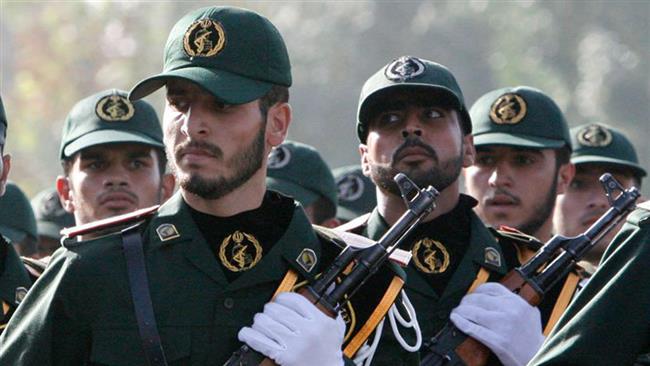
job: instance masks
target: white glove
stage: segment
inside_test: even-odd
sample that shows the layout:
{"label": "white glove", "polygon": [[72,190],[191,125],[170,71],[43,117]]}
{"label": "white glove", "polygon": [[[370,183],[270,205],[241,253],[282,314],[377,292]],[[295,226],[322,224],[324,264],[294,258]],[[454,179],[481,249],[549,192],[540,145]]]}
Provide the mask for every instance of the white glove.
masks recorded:
{"label": "white glove", "polygon": [[302,366],[306,365],[323,366],[339,366],[344,364],[343,357],[341,349],[345,333],[345,324],[340,315],[335,319],[331,318],[323,313],[300,294],[286,292],[278,295],[275,300],[266,304],[262,313],[256,313],[252,327],[243,327],[238,334],[239,340],[246,343],[252,348],[275,361],[278,365],[287,366]]}
{"label": "white glove", "polygon": [[460,305],[451,312],[450,318],[457,328],[487,346],[499,359],[506,366],[518,366],[527,364],[539,349],[544,341],[539,310],[529,304],[520,297],[498,283],[485,283],[478,287],[474,292],[467,295],[462,299]]}

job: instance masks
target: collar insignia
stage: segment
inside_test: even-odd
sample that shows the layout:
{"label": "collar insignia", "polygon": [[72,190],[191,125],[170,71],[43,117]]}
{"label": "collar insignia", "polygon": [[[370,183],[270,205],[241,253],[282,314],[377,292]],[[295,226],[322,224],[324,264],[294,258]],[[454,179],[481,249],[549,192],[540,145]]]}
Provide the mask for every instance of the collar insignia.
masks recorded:
{"label": "collar insignia", "polygon": [[485,247],[484,258],[484,262],[489,265],[496,267],[500,267],[501,265],[501,257],[499,253],[495,248],[491,247],[487,247],[486,249]]}
{"label": "collar insignia", "polygon": [[512,93],[508,93],[499,97],[492,105],[490,111],[490,119],[497,124],[517,124],[526,116],[527,110],[527,105],[524,99],[519,95]]}
{"label": "collar insignia", "polygon": [[296,262],[308,273],[312,271],[315,266],[317,262],[317,258],[315,253],[312,249],[304,248],[296,259]]}
{"label": "collar insignia", "polygon": [[224,267],[233,272],[245,271],[255,266],[261,260],[263,250],[257,239],[253,235],[236,230],[233,234],[227,236],[222,242],[219,249],[219,257]]}
{"label": "collar insignia", "polygon": [[180,237],[180,235],[178,231],[174,225],[173,224],[165,223],[166,224],[162,224],[156,228],[156,232],[161,241],[163,242],[174,239]]}
{"label": "collar insignia", "polygon": [[612,141],[612,135],[610,131],[605,127],[601,125],[597,124],[592,124],[580,130],[577,134],[577,138],[579,143],[584,146],[595,147],[604,147],[609,145]]}
{"label": "collar insignia", "polygon": [[21,303],[24,299],[28,291],[27,290],[25,287],[17,287],[15,290],[15,304],[17,305]]}
{"label": "collar insignia", "polygon": [[338,196],[341,200],[350,202],[358,200],[362,196],[364,192],[364,182],[360,177],[355,174],[349,174],[339,178],[336,183],[338,190]]}
{"label": "collar insignia", "polygon": [[447,269],[450,263],[450,255],[445,246],[441,242],[427,238],[423,238],[416,242],[412,250],[414,263],[418,270],[425,273],[432,274],[437,274],[444,273]]}
{"label": "collar insignia", "polygon": [[426,67],[418,58],[409,56],[402,56],[387,66],[384,73],[387,79],[398,82],[403,82],[416,77],[424,73]]}
{"label": "collar insignia", "polygon": [[279,169],[284,167],[290,163],[291,159],[291,153],[289,149],[285,146],[279,145],[272,150],[268,157],[267,164],[268,169]]}
{"label": "collar insignia", "polygon": [[127,121],[132,118],[135,112],[135,109],[132,103],[124,96],[114,94],[103,97],[99,100],[96,106],[96,114],[103,120],[108,122]]}
{"label": "collar insignia", "polygon": [[211,57],[217,55],[224,47],[226,39],[224,30],[220,23],[210,19],[200,19],[191,24],[186,31],[183,40],[184,50],[187,55],[191,57]]}

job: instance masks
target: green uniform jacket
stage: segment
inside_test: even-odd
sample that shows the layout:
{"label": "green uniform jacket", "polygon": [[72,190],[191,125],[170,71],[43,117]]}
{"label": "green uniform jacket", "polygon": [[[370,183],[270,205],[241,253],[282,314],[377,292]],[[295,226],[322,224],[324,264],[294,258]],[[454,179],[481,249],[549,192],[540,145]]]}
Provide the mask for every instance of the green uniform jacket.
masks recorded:
{"label": "green uniform jacket", "polygon": [[[168,363],[172,365],[222,365],[240,345],[236,335],[243,326],[251,325],[255,313],[262,311],[264,304],[270,300],[280,281],[290,267],[309,280],[321,269],[323,249],[302,209],[297,205],[291,222],[284,235],[257,265],[229,284],[218,263],[193,221],[187,205],[177,192],[142,229],[146,265],[155,315]],[[141,366],[146,364],[136,323],[128,282],[120,235],[111,235],[69,245],[55,253],[49,266],[28,295],[0,339],[0,365],[79,365],[84,364]],[[295,261],[304,248],[310,248],[316,253],[317,266],[308,273]],[[155,230],[162,224],[174,224],[180,236],[162,242]]]}
{"label": "green uniform jacket", "polygon": [[[450,280],[442,296],[438,296],[417,270],[411,265],[406,268],[407,280],[405,287],[407,295],[416,311],[424,342],[434,336],[448,322],[451,310],[459,304],[461,299],[467,292],[481,267],[486,267],[490,272],[500,276],[505,275],[508,269],[500,245],[481,221],[472,211],[471,222],[470,244],[456,271]],[[399,359],[395,356],[404,351],[400,349],[392,349],[389,345],[379,348],[372,364],[385,365],[405,365],[408,360],[403,358]],[[375,240],[379,239],[388,229],[377,210],[374,210],[370,217],[364,234]],[[492,248],[498,252],[500,265],[496,266],[486,261],[486,248]],[[392,338],[392,332],[390,325],[387,320],[384,326],[383,337]],[[411,330],[404,330],[404,335],[412,346],[414,340]],[[418,358],[418,354],[410,354],[411,359]],[[389,344],[395,344],[392,340]]]}
{"label": "green uniform jacket", "polygon": [[567,309],[541,349],[530,364],[535,365],[633,365],[638,355],[650,352],[650,206],[646,203],[645,208],[639,208],[628,216],[627,222],[608,248],[598,269]]}
{"label": "green uniform jacket", "polygon": [[7,322],[12,315],[18,305],[23,299],[31,285],[31,281],[27,272],[22,262],[16,252],[12,244],[0,235],[0,262],[0,333],[5,327]]}

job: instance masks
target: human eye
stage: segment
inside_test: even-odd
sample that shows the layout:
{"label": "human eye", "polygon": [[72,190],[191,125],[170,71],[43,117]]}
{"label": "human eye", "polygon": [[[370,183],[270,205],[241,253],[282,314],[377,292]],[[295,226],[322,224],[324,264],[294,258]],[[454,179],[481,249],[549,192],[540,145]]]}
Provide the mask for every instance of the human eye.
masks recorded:
{"label": "human eye", "polygon": [[168,105],[172,107],[175,110],[180,112],[184,112],[188,110],[189,106],[189,102],[184,98],[176,97],[168,97],[167,100]]}
{"label": "human eye", "polygon": [[569,185],[569,188],[573,190],[583,190],[586,185],[584,180],[579,178],[574,178]]}
{"label": "human eye", "polygon": [[479,166],[486,166],[484,167],[496,165],[495,164],[496,160],[494,156],[490,154],[480,153],[478,153],[476,159],[475,164]]}
{"label": "human eye", "polygon": [[516,154],[513,158],[513,162],[515,166],[526,166],[531,165],[536,162],[535,157],[529,154]]}
{"label": "human eye", "polygon": [[434,119],[442,117],[442,114],[438,109],[430,107],[429,108],[425,108],[423,112],[423,116],[427,119]]}
{"label": "human eye", "polygon": [[395,125],[401,121],[401,117],[400,114],[394,111],[388,111],[382,113],[378,116],[376,120],[378,125],[381,126],[390,126]]}

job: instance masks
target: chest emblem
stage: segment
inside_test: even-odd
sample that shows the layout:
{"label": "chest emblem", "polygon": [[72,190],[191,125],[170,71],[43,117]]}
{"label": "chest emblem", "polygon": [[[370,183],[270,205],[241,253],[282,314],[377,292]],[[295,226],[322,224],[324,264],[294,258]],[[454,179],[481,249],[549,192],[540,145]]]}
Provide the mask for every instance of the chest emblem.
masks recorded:
{"label": "chest emblem", "polygon": [[261,260],[263,250],[257,239],[252,234],[244,233],[240,231],[236,231],[232,234],[227,236],[222,242],[219,249],[219,258],[223,265],[229,270],[235,272],[245,271],[255,266]]}
{"label": "chest emblem", "polygon": [[447,269],[450,263],[450,256],[448,251],[444,245],[438,241],[428,238],[424,238],[417,241],[412,249],[413,259],[415,265],[419,271],[430,274],[437,274],[444,273]]}

